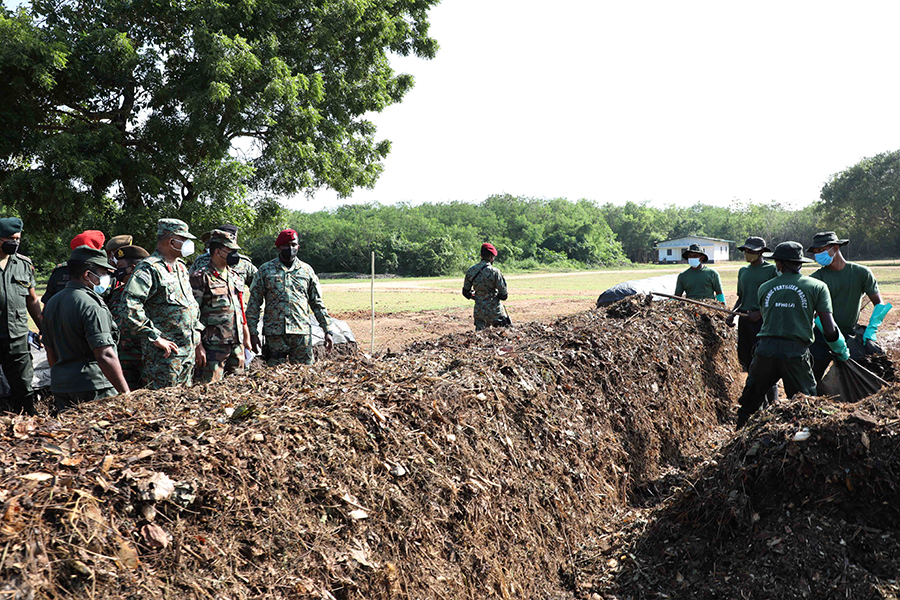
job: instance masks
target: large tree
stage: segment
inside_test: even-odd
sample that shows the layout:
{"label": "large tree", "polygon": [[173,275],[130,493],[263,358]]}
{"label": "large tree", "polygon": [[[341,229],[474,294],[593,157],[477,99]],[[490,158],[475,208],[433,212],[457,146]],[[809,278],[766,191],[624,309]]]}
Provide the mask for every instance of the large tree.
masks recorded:
{"label": "large tree", "polygon": [[900,237],[897,233],[900,229],[900,151],[892,151],[867,158],[832,177],[820,192],[827,223],[843,237],[853,237],[855,249],[863,254],[880,255],[900,250]]}
{"label": "large tree", "polygon": [[411,76],[392,71],[388,53],[433,58],[438,46],[428,34],[427,10],[439,0],[33,0],[30,7],[0,13],[0,194],[0,202],[28,219],[32,227],[55,225],[88,212],[123,211],[148,218],[163,213],[195,217],[215,203],[252,211],[254,197],[295,194],[327,186],[346,196],[356,187],[372,185],[380,173],[390,142],[375,140],[375,128],[364,116],[401,100],[414,83]]}

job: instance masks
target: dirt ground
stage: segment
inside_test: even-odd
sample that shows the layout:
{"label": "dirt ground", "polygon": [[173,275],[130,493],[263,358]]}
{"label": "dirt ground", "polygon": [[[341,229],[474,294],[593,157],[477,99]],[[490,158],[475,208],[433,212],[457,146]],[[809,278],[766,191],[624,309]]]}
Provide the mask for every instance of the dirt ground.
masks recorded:
{"label": "dirt ground", "polygon": [[[471,308],[459,309],[434,310],[418,312],[376,313],[375,332],[375,353],[396,352],[413,342],[436,338],[447,334],[468,332],[474,329]],[[593,308],[593,302],[586,302],[580,298],[567,298],[563,296],[553,300],[518,300],[509,307],[511,316],[515,324],[534,322],[550,323],[560,318]],[[333,317],[346,321],[355,335],[362,351],[370,352],[371,328],[371,317],[368,311],[333,313]],[[890,312],[881,328],[880,335],[881,339],[894,345],[900,342],[900,309]],[[900,295],[884,294],[884,300],[900,307]],[[872,309],[864,309],[859,320],[865,324]],[[727,294],[726,298],[728,306],[733,306],[736,300],[734,294]],[[411,288],[408,293],[416,293]]]}

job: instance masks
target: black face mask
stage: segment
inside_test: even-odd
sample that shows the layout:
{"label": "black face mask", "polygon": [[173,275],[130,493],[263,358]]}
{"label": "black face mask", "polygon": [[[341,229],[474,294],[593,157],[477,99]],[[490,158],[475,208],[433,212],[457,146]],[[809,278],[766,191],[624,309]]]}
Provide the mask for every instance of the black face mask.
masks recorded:
{"label": "black face mask", "polygon": [[280,250],[280,258],[283,263],[287,264],[291,263],[296,256],[298,252],[298,248],[294,247],[291,247]]}
{"label": "black face mask", "polygon": [[233,266],[237,265],[240,261],[240,257],[237,251],[231,251],[226,257],[226,264],[229,266]]}
{"label": "black face mask", "polygon": [[7,255],[15,255],[17,252],[19,247],[19,243],[14,241],[4,241],[0,247],[3,253]]}
{"label": "black face mask", "polygon": [[124,268],[116,268],[114,275],[115,279],[123,283],[128,274],[128,267]]}

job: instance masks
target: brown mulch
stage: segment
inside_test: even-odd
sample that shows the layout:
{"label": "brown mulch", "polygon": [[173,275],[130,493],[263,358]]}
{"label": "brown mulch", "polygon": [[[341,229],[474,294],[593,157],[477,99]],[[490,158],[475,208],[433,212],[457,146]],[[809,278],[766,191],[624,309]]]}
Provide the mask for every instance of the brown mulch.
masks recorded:
{"label": "brown mulch", "polygon": [[[55,418],[4,417],[0,429],[0,598],[373,598],[549,598],[740,597],[740,590],[759,590],[737,574],[749,547],[787,548],[793,539],[776,527],[779,515],[789,512],[784,525],[826,545],[807,550],[807,563],[821,551],[830,558],[859,540],[891,532],[893,508],[874,509],[879,494],[890,500],[887,477],[896,462],[886,432],[892,417],[875,403],[853,409],[862,425],[840,418],[847,406],[822,415],[850,427],[866,427],[870,462],[883,485],[867,497],[866,531],[850,515],[855,496],[841,497],[835,489],[866,486],[852,459],[863,441],[834,441],[843,454],[825,453],[825,425],[813,420],[819,399],[780,404],[736,437],[728,432],[740,383],[733,332],[720,316],[680,305],[629,298],[606,309],[591,310],[547,324],[450,335],[374,359],[360,353],[329,357],[314,365],[264,368],[208,386],[150,392],[88,404]],[[818,447],[810,485],[801,486],[802,468],[784,492],[777,488],[797,457]],[[848,528],[837,530],[846,546],[807,531],[841,522]],[[805,442],[784,441],[797,430],[796,419],[811,430]],[[819,591],[837,576],[819,565]],[[718,577],[728,559],[735,575]],[[805,530],[791,515],[809,516]],[[761,446],[746,459],[755,439]],[[895,559],[881,557],[884,570]]]}

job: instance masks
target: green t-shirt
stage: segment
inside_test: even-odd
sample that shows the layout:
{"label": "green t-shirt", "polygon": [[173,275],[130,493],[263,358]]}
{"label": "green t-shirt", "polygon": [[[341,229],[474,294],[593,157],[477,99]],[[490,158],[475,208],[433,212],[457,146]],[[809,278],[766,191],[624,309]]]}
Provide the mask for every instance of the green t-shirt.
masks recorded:
{"label": "green t-shirt", "polygon": [[832,312],[831,299],[827,288],[822,282],[799,274],[786,273],[782,276],[768,281],[760,285],[757,297],[762,315],[763,325],[758,337],[778,338],[810,344],[814,341],[813,321],[817,312]]}
{"label": "green t-shirt", "polygon": [[106,346],[115,346],[118,339],[118,330],[111,313],[99,295],[78,281],[69,281],[65,288],[52,296],[45,306],[43,330],[44,342],[54,350],[57,361],[51,369],[51,390],[55,393],[74,393],[105,389],[113,386],[101,371],[93,353],[94,349]]}
{"label": "green t-shirt", "polygon": [[764,261],[758,265],[747,265],[739,269],[737,287],[737,293],[740,303],[739,309],[751,312],[760,310],[757,294],[760,285],[765,282],[776,277],[776,269],[774,265]]}
{"label": "green t-shirt", "polygon": [[685,292],[688,298],[696,300],[715,299],[717,294],[722,294],[722,287],[720,277],[717,271],[703,265],[699,269],[689,268],[678,275],[674,296],[680,296]]}
{"label": "green t-shirt", "polygon": [[871,295],[879,292],[877,283],[870,269],[864,266],[851,262],[847,262],[844,268],[837,272],[824,266],[813,273],[811,277],[824,282],[829,290],[834,311],[834,318],[841,331],[846,335],[852,335],[859,318],[862,294]]}

